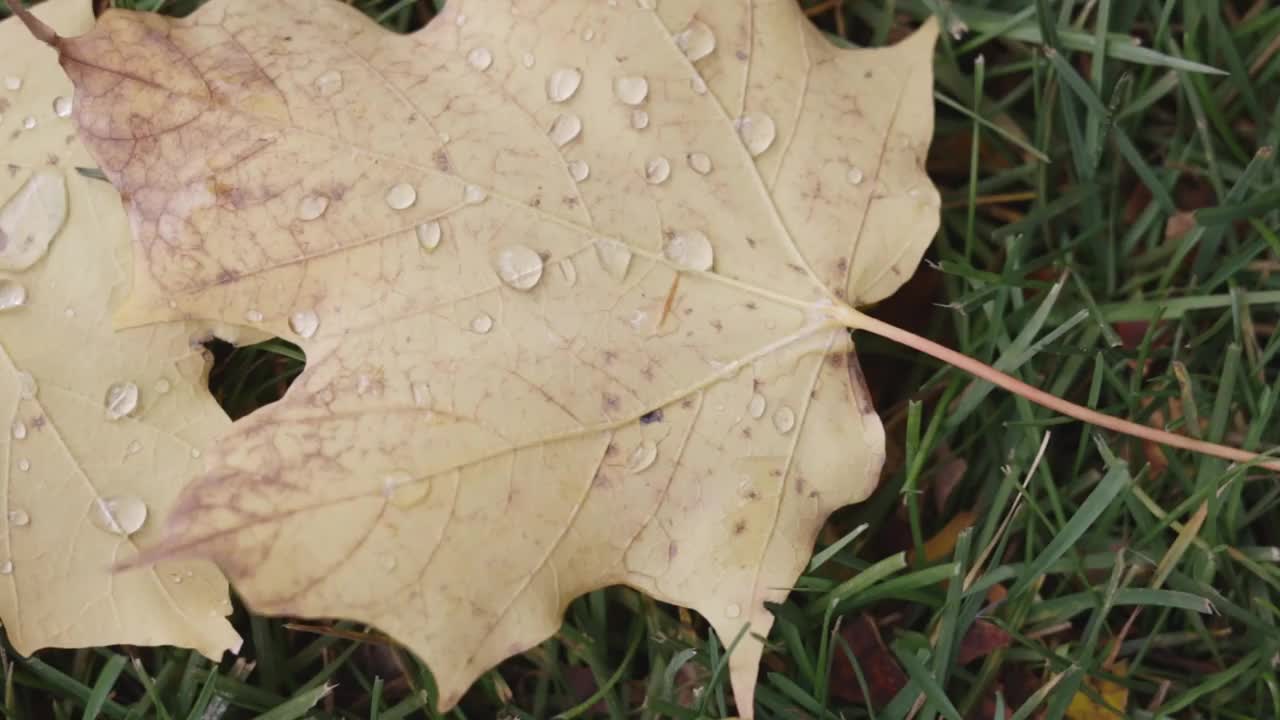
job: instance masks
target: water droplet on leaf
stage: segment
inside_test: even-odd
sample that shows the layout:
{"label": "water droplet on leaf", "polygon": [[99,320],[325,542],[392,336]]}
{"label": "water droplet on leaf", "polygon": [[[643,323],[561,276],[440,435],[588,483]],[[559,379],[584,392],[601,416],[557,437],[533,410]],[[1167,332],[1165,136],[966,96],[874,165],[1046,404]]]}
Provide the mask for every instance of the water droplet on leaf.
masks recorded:
{"label": "water droplet on leaf", "polygon": [[602,268],[612,277],[617,280],[623,280],[627,273],[633,255],[630,249],[622,242],[608,238],[596,240],[595,245],[597,258]]}
{"label": "water droplet on leaf", "polygon": [[428,221],[430,222],[420,224],[414,229],[420,246],[427,251],[433,251],[438,247],[442,238],[442,227],[438,221]]}
{"label": "water droplet on leaf", "polygon": [[26,438],[28,434],[28,430],[26,425],[20,418],[14,420],[12,424],[11,430],[13,438],[17,440],[22,440]]}
{"label": "water droplet on leaf", "polygon": [[252,323],[259,323],[263,321],[264,317],[263,313],[255,309],[251,309],[246,312],[246,320]]}
{"label": "water droplet on leaf", "polygon": [[681,230],[671,234],[664,246],[664,255],[675,264],[684,268],[697,271],[709,271],[714,263],[714,250],[707,236],[699,230]]}
{"label": "water droplet on leaf", "polygon": [[398,470],[384,476],[383,489],[384,496],[394,505],[400,508],[405,509],[415,506],[427,498],[431,489],[431,483],[429,478],[415,479],[410,472],[402,470]]}
{"label": "water droplet on leaf", "polygon": [[742,611],[740,605],[735,603],[727,606],[725,613],[727,618],[734,619],[740,617]]}
{"label": "water droplet on leaf", "polygon": [[304,339],[308,339],[314,336],[318,329],[320,322],[318,314],[312,310],[302,310],[294,313],[290,316],[289,323],[290,328],[298,335]]}
{"label": "water droplet on leaf", "polygon": [[691,169],[702,175],[706,175],[710,173],[713,167],[711,159],[707,154],[698,152],[688,154],[687,160]]}
{"label": "water droplet on leaf", "polygon": [[590,172],[590,167],[584,160],[575,160],[568,163],[568,170],[572,178],[577,182],[582,182],[589,178]]}
{"label": "water droplet on leaf", "polygon": [[323,215],[329,204],[329,199],[322,195],[308,194],[302,198],[299,204],[297,214],[300,220],[307,221],[311,221],[317,219]]}
{"label": "water droplet on leaf", "polygon": [[645,180],[651,184],[658,185],[665,182],[669,179],[671,172],[671,166],[669,160],[664,157],[656,157],[649,160],[645,166]]}
{"label": "water droplet on leaf", "polygon": [[330,70],[317,77],[314,84],[318,94],[322,97],[330,97],[341,91],[343,87],[343,77],[341,73],[335,70]]}
{"label": "water droplet on leaf", "polygon": [[744,114],[735,123],[740,137],[750,153],[754,157],[761,155],[772,145],[776,138],[777,133],[776,124],[769,115],[758,112]]}
{"label": "water droplet on leaf", "polygon": [[492,52],[486,48],[482,47],[478,47],[469,52],[467,58],[469,64],[474,68],[480,71],[484,71],[491,67],[493,60]]}
{"label": "water droplet on leaf", "polygon": [[6,560],[0,563],[0,575],[7,576],[12,575],[14,568],[13,562],[9,560]]}
{"label": "water droplet on leaf", "polygon": [[862,183],[864,179],[864,172],[858,167],[854,166],[849,169],[847,173],[847,179],[851,184],[858,185]]}
{"label": "water droplet on leaf", "polygon": [[553,122],[548,132],[548,136],[557,147],[562,147],[571,142],[579,136],[583,127],[581,119],[577,115],[570,113],[566,113],[558,116]]}
{"label": "water droplet on leaf", "polygon": [[626,105],[638,105],[644,102],[649,92],[649,85],[645,77],[635,76],[624,76],[614,79],[614,92],[618,99]]}
{"label": "water droplet on leaf", "polygon": [[757,419],[761,418],[764,414],[766,410],[767,404],[766,398],[762,395],[758,393],[753,395],[748,405],[748,411],[751,417]]}
{"label": "water droplet on leaf", "polygon": [[631,120],[631,125],[634,130],[642,130],[648,127],[650,122],[649,113],[642,109],[637,109],[632,111]]}
{"label": "water droplet on leaf", "polygon": [[524,291],[530,290],[537,285],[543,275],[544,265],[542,258],[531,248],[521,245],[513,245],[502,250],[497,257],[496,263],[499,276],[505,284],[514,289]]}
{"label": "water droplet on leaf", "polygon": [[14,76],[6,76],[5,81],[5,88],[11,91],[16,91],[21,89],[23,82],[21,78]]}
{"label": "water droplet on leaf", "polygon": [[644,440],[636,447],[628,458],[627,467],[627,472],[633,474],[641,473],[649,468],[655,463],[658,453],[657,445],[652,441],[648,440]]}
{"label": "water droplet on leaf", "polygon": [[73,104],[70,98],[63,96],[57,96],[53,101],[52,108],[55,115],[62,118],[67,118],[72,114]]}
{"label": "water droplet on leaf", "polygon": [[131,414],[137,407],[139,399],[139,389],[137,385],[131,382],[117,382],[108,387],[104,400],[104,405],[107,419],[114,421],[119,420]]}
{"label": "water droplet on leaf", "polygon": [[789,433],[794,429],[796,422],[796,416],[794,411],[790,407],[784,406],[776,411],[773,416],[773,423],[778,432],[785,435]]}
{"label": "water droplet on leaf", "polygon": [[488,193],[484,188],[476,185],[467,185],[464,190],[464,202],[469,205],[473,205],[481,203],[487,199]]}
{"label": "water droplet on leaf", "polygon": [[572,286],[576,284],[577,280],[577,270],[571,258],[564,258],[558,264],[561,274],[567,285]]}
{"label": "water droplet on leaf", "polygon": [[145,523],[148,513],[148,508],[142,500],[130,495],[97,499],[93,502],[90,511],[90,519],[92,524],[102,531],[121,536],[127,537],[139,531]]}
{"label": "water droplet on leaf", "polygon": [[707,56],[713,52],[716,46],[716,42],[714,34],[710,27],[703,22],[695,19],[688,24],[685,29],[675,35],[674,40],[677,46],[690,60],[695,62]]}
{"label": "water droplet on leaf", "polygon": [[27,293],[24,285],[8,279],[0,279],[0,311],[10,310],[25,305],[27,298]]}
{"label": "water droplet on leaf", "polygon": [[581,71],[575,68],[562,68],[554,71],[548,79],[546,88],[548,99],[556,103],[566,102],[574,96],[581,85],[582,77]]}
{"label": "water droplet on leaf", "polygon": [[417,198],[417,194],[414,187],[406,183],[399,183],[388,189],[385,198],[387,205],[394,210],[403,210],[407,209],[415,204]]}
{"label": "water droplet on leaf", "polygon": [[30,524],[30,516],[25,510],[19,509],[15,509],[8,512],[8,518],[10,526],[24,527]]}
{"label": "water droplet on leaf", "polygon": [[470,324],[470,328],[474,333],[483,335],[488,333],[493,329],[494,322],[492,317],[485,313],[481,313],[473,318]]}

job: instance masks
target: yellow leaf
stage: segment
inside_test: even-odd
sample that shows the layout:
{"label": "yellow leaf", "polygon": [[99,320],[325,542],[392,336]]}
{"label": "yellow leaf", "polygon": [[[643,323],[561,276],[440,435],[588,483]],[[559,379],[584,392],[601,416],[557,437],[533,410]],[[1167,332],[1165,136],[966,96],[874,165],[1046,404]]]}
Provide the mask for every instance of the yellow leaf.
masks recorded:
{"label": "yellow leaf", "polygon": [[[77,139],[70,119],[72,88],[55,64],[55,52],[36,41],[16,19],[0,23],[4,65],[0,72],[0,323],[0,409],[4,425],[4,535],[0,549],[0,612],[9,641],[24,655],[43,647],[171,644],[195,648],[215,659],[241,641],[224,617],[230,610],[227,583],[211,563],[173,559],[142,572],[113,577],[109,569],[163,534],[163,520],[184,483],[202,464],[192,455],[231,425],[207,391],[205,357],[190,341],[197,328],[180,323],[113,334],[109,309],[127,287],[129,225],[117,194],[108,183],[81,176],[75,168],[95,165]],[[88,29],[93,22],[90,4],[81,0],[52,0],[37,11],[64,33]]]}
{"label": "yellow leaf", "polygon": [[452,3],[429,27],[407,38],[389,34],[346,4],[324,0],[215,0],[183,21],[109,10],[89,35],[61,41],[62,63],[79,88],[81,130],[109,178],[126,194],[136,236],[135,283],[121,318],[128,323],[194,317],[248,325],[301,343],[309,364],[283,400],[238,422],[218,444],[210,471],[189,487],[175,513],[165,556],[214,558],[253,607],[266,613],[352,618],[386,630],[430,663],[447,709],[482,671],[556,632],[565,605],[583,592],[621,582],[703,614],[727,643],[748,627],[729,663],[739,712],[749,719],[763,636],[773,623],[764,603],[781,601],[804,566],[819,528],[833,509],[864,499],[877,484],[885,437],[857,368],[841,310],[885,298],[910,275],[938,225],[939,196],[922,169],[932,131],[932,23],[893,49],[852,51],[833,48],[793,2],[583,1]]}
{"label": "yellow leaf", "polygon": [[[1100,677],[1090,676],[1085,678],[1085,685],[1096,693],[1104,702],[1098,703],[1082,689],[1076,692],[1071,701],[1066,712],[1067,720],[1112,720],[1125,717],[1129,691],[1127,687]],[[1119,663],[1109,670],[1113,675],[1124,676],[1127,671],[1127,664]]]}
{"label": "yellow leaf", "polygon": [[954,515],[943,528],[926,541],[923,550],[925,562],[932,563],[950,556],[954,550],[960,533],[973,526],[976,516],[973,512],[963,511]]}

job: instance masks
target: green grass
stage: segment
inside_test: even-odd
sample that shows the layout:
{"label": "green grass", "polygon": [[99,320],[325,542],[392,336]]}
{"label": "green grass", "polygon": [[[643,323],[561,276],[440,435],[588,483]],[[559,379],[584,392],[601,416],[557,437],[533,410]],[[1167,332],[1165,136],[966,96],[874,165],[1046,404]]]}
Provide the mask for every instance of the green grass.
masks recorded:
{"label": "green grass", "polygon": [[[881,45],[942,6],[952,12],[937,57],[939,116],[932,167],[947,209],[927,267],[876,312],[1052,391],[1108,412],[1255,450],[1278,444],[1280,240],[1280,174],[1268,149],[1280,139],[1280,8],[1262,0],[1036,0],[852,0],[840,3],[808,1],[820,26],[857,44]],[[838,512],[822,535],[816,559],[778,615],[761,676],[757,713],[760,718],[986,718],[999,706],[1019,718],[1062,718],[1076,694],[1098,698],[1103,679],[1128,689],[1126,717],[1280,718],[1280,686],[1272,663],[1280,649],[1280,487],[1274,475],[1173,451],[1156,465],[1150,448],[1067,421],[899,347],[861,337],[859,350],[890,436],[890,458],[880,490],[867,503]],[[247,640],[243,661],[213,663],[175,649],[101,648],[6,657],[3,711],[7,717],[207,718],[262,717],[433,718],[431,673],[408,653],[364,628],[343,622],[303,628],[237,611],[234,620]],[[485,675],[449,718],[721,718],[732,714],[721,643],[698,617],[617,587],[575,601],[558,636]],[[296,348],[276,343],[220,353],[214,388],[231,413],[241,414],[276,395],[300,369]],[[429,2],[371,0],[354,4],[393,29],[410,30],[432,14]],[[979,619],[1008,633],[1009,645],[961,665],[966,636]],[[941,558],[920,560],[925,542],[965,511],[977,520]],[[184,14],[197,0],[133,0],[132,6]],[[898,668],[903,687],[895,693],[886,667]]]}

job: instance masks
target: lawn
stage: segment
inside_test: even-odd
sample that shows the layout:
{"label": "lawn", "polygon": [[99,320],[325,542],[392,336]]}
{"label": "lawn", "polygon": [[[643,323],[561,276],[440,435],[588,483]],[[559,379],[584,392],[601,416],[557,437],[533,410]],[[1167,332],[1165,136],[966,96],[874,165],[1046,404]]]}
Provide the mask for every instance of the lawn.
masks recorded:
{"label": "lawn", "polygon": [[[942,228],[918,274],[872,312],[1082,405],[1196,437],[1260,451],[1279,445],[1280,176],[1272,149],[1280,138],[1280,7],[1266,0],[804,0],[811,16],[837,42],[876,46],[897,40],[931,14],[942,14],[945,28],[935,59],[938,121],[929,168],[944,197]],[[859,336],[857,349],[889,436],[889,460],[875,496],[832,517],[768,640],[756,711],[758,718],[1280,718],[1280,487],[1275,474],[1094,431],[886,341]],[[613,587],[575,601],[558,636],[486,673],[453,712],[436,714],[431,670],[376,630],[351,623],[263,618],[237,607],[233,622],[247,640],[242,655],[215,665],[194,652],[169,648],[109,647],[18,656],[4,645],[4,716],[18,718],[493,718],[722,718],[735,716],[724,668],[725,647],[698,615]],[[279,340],[240,349],[218,344],[212,388],[232,417],[278,398],[303,365],[300,350]],[[393,31],[417,29],[435,12],[427,0],[356,0],[353,4]],[[185,15],[199,0],[117,0],[116,5]]]}

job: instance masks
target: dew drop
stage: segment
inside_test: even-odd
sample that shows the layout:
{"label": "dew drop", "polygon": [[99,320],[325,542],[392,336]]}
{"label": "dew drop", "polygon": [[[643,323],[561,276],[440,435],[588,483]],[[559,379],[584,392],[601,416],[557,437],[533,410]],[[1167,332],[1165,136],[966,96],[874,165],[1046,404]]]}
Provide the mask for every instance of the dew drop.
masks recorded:
{"label": "dew drop", "polygon": [[659,185],[666,182],[669,178],[671,173],[671,165],[668,159],[660,156],[650,159],[645,166],[645,178],[648,183],[655,185]]}
{"label": "dew drop", "polygon": [[323,195],[309,194],[301,199],[298,206],[297,213],[298,218],[303,221],[309,221],[316,220],[324,214],[329,204],[329,199]]}
{"label": "dew drop", "polygon": [[748,404],[748,411],[751,417],[757,419],[763,417],[767,407],[767,402],[765,397],[758,393],[753,395]]}
{"label": "dew drop", "polygon": [[334,70],[330,70],[317,77],[314,82],[314,86],[318,94],[322,97],[330,97],[340,92],[343,88],[343,75],[338,71]]}
{"label": "dew drop", "polygon": [[468,19],[466,15],[461,13],[456,16],[455,21],[455,25],[458,27],[462,27],[466,24]]}
{"label": "dew drop", "polygon": [[575,68],[562,68],[554,71],[548,79],[546,89],[548,98],[553,102],[558,103],[565,102],[574,96],[581,85],[582,77],[581,71]]}
{"label": "dew drop", "polygon": [[157,394],[163,395],[168,393],[172,390],[172,385],[168,379],[161,377],[154,384],[154,389]]}
{"label": "dew drop", "polygon": [[690,81],[690,89],[697,95],[705,95],[708,91],[708,87],[704,79],[700,76],[695,76]]}
{"label": "dew drop", "polygon": [[491,316],[485,313],[480,313],[471,320],[470,327],[472,332],[483,335],[488,333],[493,329],[494,322]]}
{"label": "dew drop", "polygon": [[30,516],[25,510],[19,509],[15,509],[8,512],[8,521],[11,526],[20,527],[28,526],[30,522]]}
{"label": "dew drop", "polygon": [[783,406],[775,412],[772,419],[774,425],[778,432],[785,435],[789,433],[794,429],[796,422],[796,416],[793,410],[789,407]]}
{"label": "dew drop", "polygon": [[658,453],[657,445],[652,441],[648,440],[644,440],[633,450],[628,459],[626,469],[629,474],[638,474],[648,469],[655,463]]}
{"label": "dew drop", "polygon": [[442,227],[438,221],[431,221],[417,225],[415,229],[416,236],[420,247],[429,252],[435,250],[440,244],[442,237]]}
{"label": "dew drop", "polygon": [[543,261],[536,251],[524,245],[514,245],[503,249],[499,254],[496,261],[497,271],[500,277],[505,284],[514,289],[524,291],[530,290],[537,285],[543,275],[544,265]]}
{"label": "dew drop", "polygon": [[699,230],[681,230],[673,233],[669,236],[664,246],[664,255],[678,266],[695,271],[709,271],[714,263],[714,250],[707,236]]}
{"label": "dew drop", "polygon": [[687,160],[691,169],[702,175],[708,175],[711,171],[713,166],[710,158],[707,154],[698,152],[688,154]]}
{"label": "dew drop", "polygon": [[23,82],[21,78],[14,76],[7,76],[5,79],[5,87],[11,91],[16,91],[21,89]]}
{"label": "dew drop", "polygon": [[571,258],[563,258],[558,264],[562,277],[568,286],[572,286],[576,285],[577,279],[577,272],[576,267]]}
{"label": "dew drop", "polygon": [[593,28],[588,28],[583,31],[582,35],[582,39],[587,42],[589,42],[595,38],[595,32]]}
{"label": "dew drop", "polygon": [[649,83],[644,77],[636,76],[624,76],[614,79],[614,91],[617,98],[626,105],[638,105],[644,102],[647,97],[649,90]]}
{"label": "dew drop", "polygon": [[575,160],[568,163],[567,167],[571,177],[577,182],[582,182],[588,179],[590,172],[590,168],[587,162],[582,160]]}
{"label": "dew drop", "polygon": [[397,559],[391,555],[385,555],[380,562],[385,571],[393,571],[397,566]]}
{"label": "dew drop", "polygon": [[28,430],[26,424],[20,419],[15,419],[12,424],[11,431],[13,438],[17,440],[22,440],[26,438],[28,434]]}
{"label": "dew drop", "polygon": [[6,560],[0,563],[0,575],[7,576],[11,576],[14,570],[14,563],[10,560]]}
{"label": "dew drop", "polygon": [[199,459],[203,453],[198,448],[191,448],[190,454],[193,459]]}
{"label": "dew drop", "polygon": [[58,96],[53,100],[52,107],[53,111],[56,116],[62,118],[67,118],[72,114],[73,104],[70,98],[63,96]]}
{"label": "dew drop", "polygon": [[846,176],[849,182],[854,185],[858,185],[862,183],[865,176],[863,171],[861,168],[854,166],[849,169]]}
{"label": "dew drop", "polygon": [[650,120],[649,113],[642,109],[636,109],[632,111],[631,120],[631,125],[634,130],[641,130],[646,128],[649,126]]}
{"label": "dew drop", "polygon": [[626,244],[610,238],[602,238],[595,242],[596,255],[600,265],[614,279],[621,281],[626,277],[633,254]]}
{"label": "dew drop", "polygon": [[728,605],[725,611],[726,617],[733,619],[740,618],[742,611],[740,605],[736,604],[737,603]]}
{"label": "dew drop", "polygon": [[[35,172],[0,208],[0,255],[0,271],[22,271],[32,266],[46,254],[51,242],[65,223],[68,215],[68,197],[65,173],[51,168]],[[9,241],[3,242],[5,236]]]}
{"label": "dew drop", "polygon": [[522,58],[522,63],[525,68],[530,68],[534,67],[536,59],[532,52],[525,52]]}
{"label": "dew drop", "polygon": [[27,300],[27,293],[24,285],[8,279],[0,279],[0,311],[10,310],[24,305]]}
{"label": "dew drop", "polygon": [[26,472],[30,470],[31,464],[29,460],[25,458],[23,458],[18,461],[18,467],[20,471]]}
{"label": "dew drop", "polygon": [[475,205],[483,202],[487,199],[488,195],[487,191],[482,187],[475,185],[467,185],[464,190],[464,202],[469,205]]}
{"label": "dew drop", "polygon": [[23,119],[22,123],[22,127],[27,130],[32,130],[36,128],[38,123],[36,118],[32,115],[28,115]]}
{"label": "dew drop", "polygon": [[581,134],[583,126],[580,118],[576,114],[566,113],[558,116],[553,122],[548,132],[548,136],[557,147],[563,147],[577,138]]}
{"label": "dew drop", "polygon": [[308,309],[295,312],[289,317],[289,325],[292,331],[304,339],[308,339],[314,336],[318,329],[320,322],[318,314],[313,310]]}
{"label": "dew drop", "polygon": [[132,440],[125,450],[128,455],[134,455],[141,452],[143,447],[141,442],[137,440]]}
{"label": "dew drop", "polygon": [[470,65],[477,70],[481,71],[485,71],[491,67],[493,62],[493,54],[489,49],[482,47],[476,47],[468,53],[467,60]]}
{"label": "dew drop", "polygon": [[139,399],[139,389],[137,385],[131,382],[117,382],[108,387],[104,400],[104,405],[107,419],[114,421],[119,420],[131,414],[137,407]]}
{"label": "dew drop", "polygon": [[28,371],[19,371],[17,375],[20,398],[28,400],[34,399],[38,393],[38,385],[34,377]]}
{"label": "dew drop", "polygon": [[90,520],[95,527],[107,533],[127,537],[139,531],[145,523],[148,513],[148,508],[142,500],[131,496],[116,496],[118,497],[101,498],[94,501],[90,510]]}
{"label": "dew drop", "polygon": [[246,320],[252,323],[259,323],[263,321],[264,317],[263,313],[260,311],[255,309],[251,309],[246,312]]}
{"label": "dew drop", "polygon": [[716,46],[716,39],[710,27],[700,20],[692,20],[686,28],[675,35],[674,40],[677,46],[690,60],[695,62],[707,56],[713,52]]}
{"label": "dew drop", "polygon": [[417,193],[413,186],[406,183],[399,183],[388,189],[385,198],[387,205],[394,210],[403,210],[407,209],[415,204],[417,197]]}
{"label": "dew drop", "polygon": [[431,483],[428,478],[416,479],[408,471],[398,470],[386,475],[383,480],[383,495],[395,506],[405,509],[410,508],[420,503],[427,498],[431,489]]}
{"label": "dew drop", "polygon": [[735,126],[744,144],[753,157],[759,156],[771,147],[777,136],[776,124],[769,115],[759,112],[751,112],[743,115],[735,122]]}

